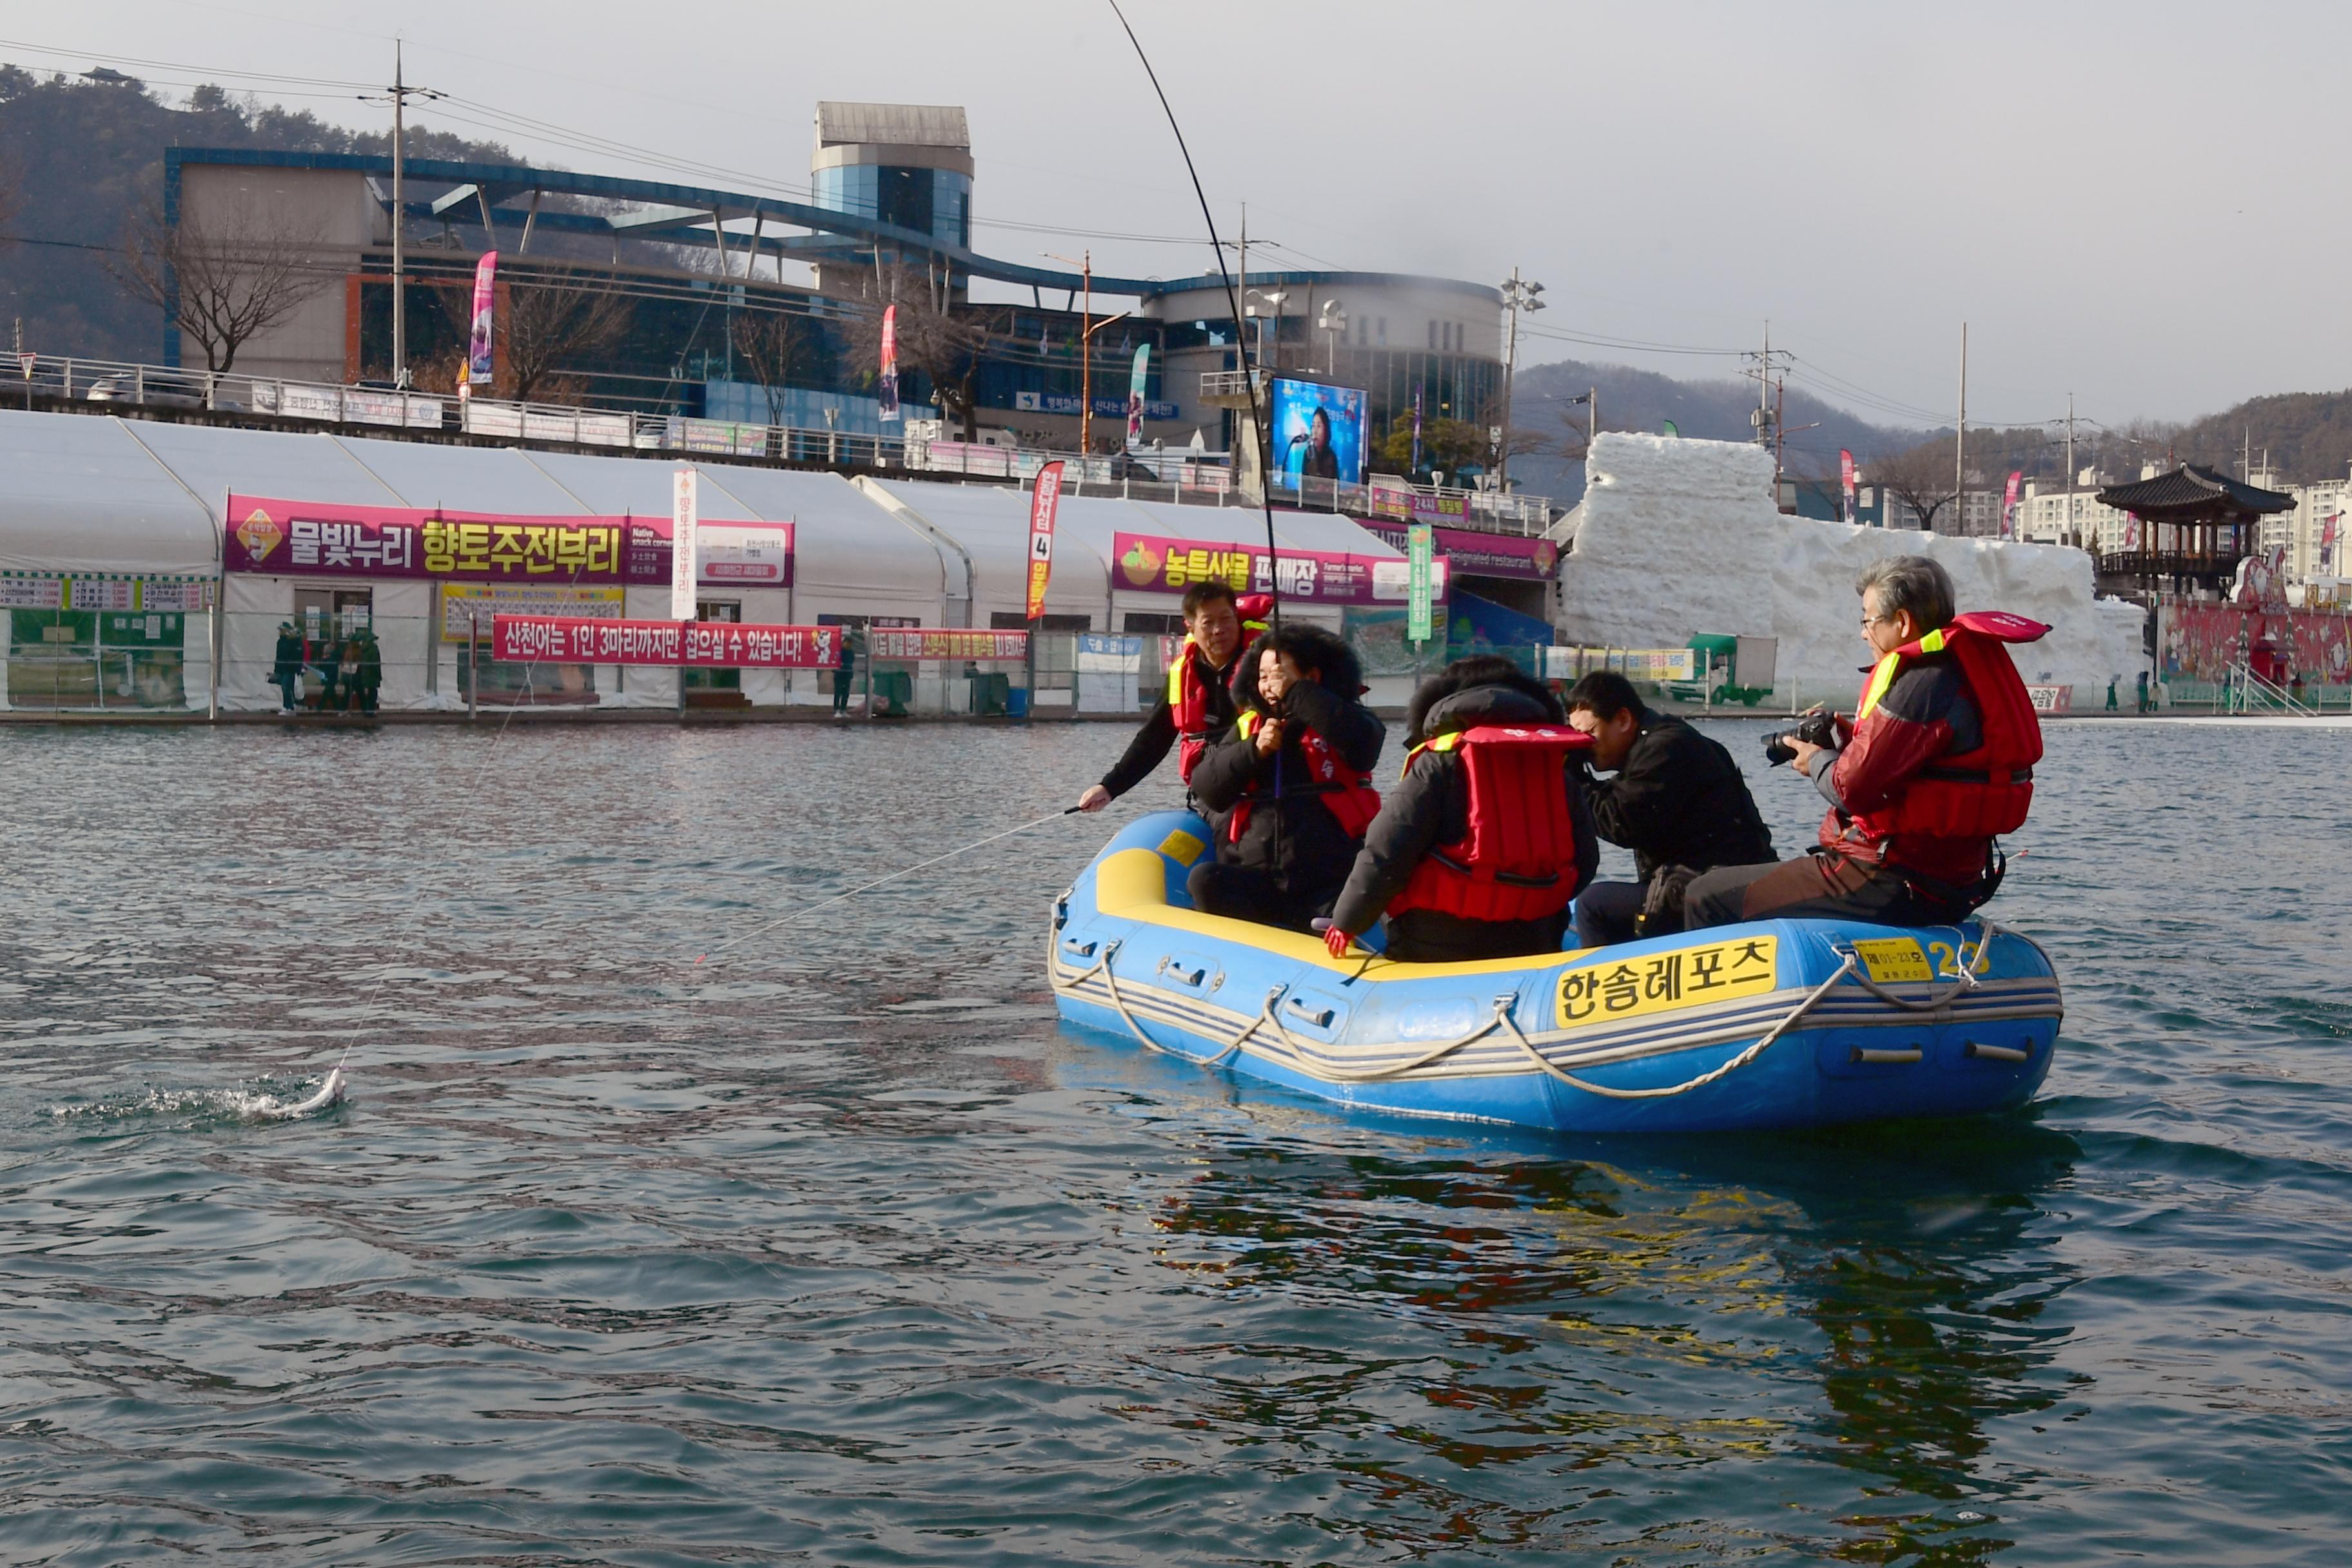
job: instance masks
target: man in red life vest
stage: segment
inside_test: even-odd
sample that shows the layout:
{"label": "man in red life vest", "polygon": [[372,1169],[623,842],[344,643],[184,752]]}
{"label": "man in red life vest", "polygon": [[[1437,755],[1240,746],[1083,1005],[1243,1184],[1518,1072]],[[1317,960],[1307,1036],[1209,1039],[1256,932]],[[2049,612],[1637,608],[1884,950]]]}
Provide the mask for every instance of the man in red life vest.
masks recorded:
{"label": "man in red life vest", "polygon": [[1456,661],[1417,690],[1408,711],[1409,754],[1402,782],[1381,806],[1333,911],[1326,943],[1336,957],[1386,911],[1389,956],[1402,962],[1433,963],[1559,952],[1571,900],[1597,870],[1599,844],[1582,791],[1570,774],[1571,759],[1591,750],[1591,739],[1568,726],[1558,699],[1508,659],[1489,654]]}
{"label": "man in red life vest", "polygon": [[1192,791],[1216,827],[1216,858],[1195,864],[1187,885],[1196,910],[1307,931],[1338,895],[1380,802],[1370,777],[1384,742],[1384,724],[1361,703],[1360,665],[1339,636],[1318,627],[1292,622],[1256,644],[1234,678],[1233,697],[1242,710],[1231,736],[1205,752],[1192,778]]}
{"label": "man in red life vest", "polygon": [[1174,747],[1179,749],[1180,776],[1189,785],[1202,753],[1233,727],[1238,713],[1229,683],[1249,641],[1264,629],[1261,618],[1272,608],[1272,595],[1256,594],[1238,597],[1226,584],[1206,580],[1189,586],[1181,604],[1188,634],[1169,670],[1165,691],[1120,759],[1100,782],[1087,788],[1077,808],[1089,813],[1102,810],[1149,775]]}
{"label": "man in red life vest", "polygon": [[1829,804],[1817,847],[1806,857],[1773,866],[1720,868],[1691,881],[1684,902],[1688,929],[1774,917],[1839,917],[1902,925],[1952,923],[1989,899],[1999,883],[1993,839],[2023,825],[2031,801],[2032,766],[2042,755],[2038,719],[2004,644],[2037,640],[2049,627],[2003,611],[1954,615],[1955,591],[1944,568],[1925,556],[1899,556],[1876,561],[1859,575],[1864,633],[1877,656],[1853,721],[1837,718],[1835,746],[1788,741],[1797,768],[1810,776]]}

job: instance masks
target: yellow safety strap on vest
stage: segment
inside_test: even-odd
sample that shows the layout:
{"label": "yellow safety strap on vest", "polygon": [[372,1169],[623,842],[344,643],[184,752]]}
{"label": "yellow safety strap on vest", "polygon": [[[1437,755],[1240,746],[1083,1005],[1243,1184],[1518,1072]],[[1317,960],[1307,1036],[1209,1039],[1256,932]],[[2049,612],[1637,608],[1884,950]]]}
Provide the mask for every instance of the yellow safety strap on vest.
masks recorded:
{"label": "yellow safety strap on vest", "polygon": [[1182,694],[1182,671],[1195,644],[1191,635],[1186,634],[1168,668],[1166,695],[1169,705],[1172,710],[1181,702]]}
{"label": "yellow safety strap on vest", "polygon": [[1926,654],[1940,652],[1947,648],[1950,640],[1946,628],[1938,628],[1926,634],[1903,648],[1884,656],[1874,667],[1856,716],[1856,723],[1867,717],[1891,686],[1897,673],[1901,659],[1906,652]]}
{"label": "yellow safety strap on vest", "polygon": [[1463,731],[1451,731],[1432,738],[1410,749],[1407,752],[1400,771],[1400,780],[1407,775],[1414,757],[1424,750],[1433,750],[1444,752],[1456,750],[1465,736]]}
{"label": "yellow safety strap on vest", "polygon": [[1244,710],[1237,719],[1237,729],[1242,739],[1251,739],[1264,720],[1261,713],[1255,710]]}
{"label": "yellow safety strap on vest", "polygon": [[1900,663],[1900,653],[1890,653],[1882,657],[1875,666],[1866,688],[1856,716],[1857,724],[1868,716],[1892,684]]}

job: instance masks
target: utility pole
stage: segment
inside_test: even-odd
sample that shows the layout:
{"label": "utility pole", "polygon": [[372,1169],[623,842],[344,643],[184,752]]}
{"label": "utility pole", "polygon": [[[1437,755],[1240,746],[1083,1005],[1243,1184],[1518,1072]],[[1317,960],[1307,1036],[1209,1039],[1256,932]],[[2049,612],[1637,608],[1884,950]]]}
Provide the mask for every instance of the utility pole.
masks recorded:
{"label": "utility pole", "polygon": [[1968,326],[1965,321],[1961,325],[1958,422],[1956,443],[1956,531],[1965,534],[1967,528],[1965,510],[1965,472],[1967,352]]}
{"label": "utility pole", "polygon": [[395,37],[395,79],[392,93],[394,113],[392,246],[393,251],[392,366],[394,387],[404,390],[409,383],[405,364],[404,321],[404,87],[402,41]]}
{"label": "utility pole", "polygon": [[1510,278],[1499,286],[1507,317],[1507,353],[1500,436],[1497,445],[1496,489],[1507,491],[1518,318],[1521,313],[1543,310],[1545,306],[1539,297],[1545,289],[1541,283],[1523,280],[1520,268],[1516,266]]}
{"label": "utility pole", "polygon": [[1759,403],[1750,416],[1754,433],[1754,444],[1769,448],[1776,447],[1774,397],[1775,371],[1780,368],[1780,360],[1789,357],[1783,351],[1777,359],[1769,340],[1769,321],[1764,324],[1763,342],[1760,353],[1742,355],[1756,362],[1754,368],[1745,373],[1757,377],[1759,384]]}
{"label": "utility pole", "polygon": [[2071,545],[2076,543],[2076,523],[2074,493],[2077,473],[2075,463],[2075,420],[2074,394],[2069,392],[2066,425],[2065,523],[2062,542]]}
{"label": "utility pole", "polygon": [[1081,349],[1082,363],[1081,460],[1090,456],[1092,338],[1091,311],[1091,252],[1089,248],[1082,252],[1083,289]]}
{"label": "utility pole", "polygon": [[[446,96],[436,90],[405,87],[402,41],[395,37],[395,74],[387,94],[393,108],[392,151],[392,205],[391,236],[393,258],[392,356],[393,377],[395,386],[404,390],[410,383],[405,363],[404,255],[404,106],[408,95],[429,100]],[[362,101],[381,102],[384,100],[362,94]]]}

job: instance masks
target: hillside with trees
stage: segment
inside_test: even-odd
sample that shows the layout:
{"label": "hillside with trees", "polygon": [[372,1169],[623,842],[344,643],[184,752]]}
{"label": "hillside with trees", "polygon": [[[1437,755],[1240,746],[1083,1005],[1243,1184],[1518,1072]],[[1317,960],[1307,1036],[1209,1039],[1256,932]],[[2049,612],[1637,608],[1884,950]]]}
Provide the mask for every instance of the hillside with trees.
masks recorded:
{"label": "hillside with trees", "polygon": [[[161,312],[122,279],[126,239],[139,214],[160,200],[163,154],[170,145],[379,154],[389,152],[390,130],[356,131],[206,85],[196,88],[183,105],[169,103],[135,79],[102,69],[79,77],[37,73],[0,63],[0,332],[20,319],[25,347],[39,352],[123,360],[155,360],[163,347]],[[509,150],[411,123],[404,142],[412,157],[513,161]]]}
{"label": "hillside with trees", "polygon": [[[1685,381],[1631,367],[1570,361],[1528,367],[1516,377],[1512,415],[1515,437],[1512,468],[1515,483],[1528,490],[1571,500],[1581,493],[1587,407],[1570,400],[1598,391],[1601,430],[1663,434],[1668,421],[1685,437],[1737,441],[1751,440],[1758,392],[1753,382],[1727,378]],[[1781,412],[1788,430],[1783,457],[1789,472],[1811,478],[1835,474],[1840,448],[1853,450],[1861,462],[1918,446],[1927,431],[1877,426],[1800,390],[1790,389]]]}

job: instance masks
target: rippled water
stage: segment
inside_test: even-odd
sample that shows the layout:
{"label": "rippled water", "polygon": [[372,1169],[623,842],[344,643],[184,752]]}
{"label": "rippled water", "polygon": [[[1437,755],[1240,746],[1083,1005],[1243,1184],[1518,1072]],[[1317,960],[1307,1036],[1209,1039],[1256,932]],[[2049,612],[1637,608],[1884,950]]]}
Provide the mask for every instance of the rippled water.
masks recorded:
{"label": "rippled water", "polygon": [[[1122,742],[1111,728],[285,731],[0,733],[7,918],[0,943],[0,1554],[12,1562],[601,1563],[1449,1563],[1569,1549],[1625,1563],[2339,1563],[2352,1503],[2352,1085],[2344,993],[2349,732],[2076,724],[2053,730],[2042,805],[1996,913],[2045,941],[2069,983],[2064,1043],[2041,1102],[2010,1120],[1815,1137],[1605,1143],[1352,1119],[1057,1027],[1040,972],[1046,905],[1101,837],[1101,821],[1068,819],[724,947],[847,886],[1064,804]],[[351,1102],[293,1123],[252,1119],[310,1092],[349,1046]],[[1785,847],[1802,837],[1810,794],[1783,773],[1757,784]]]}

